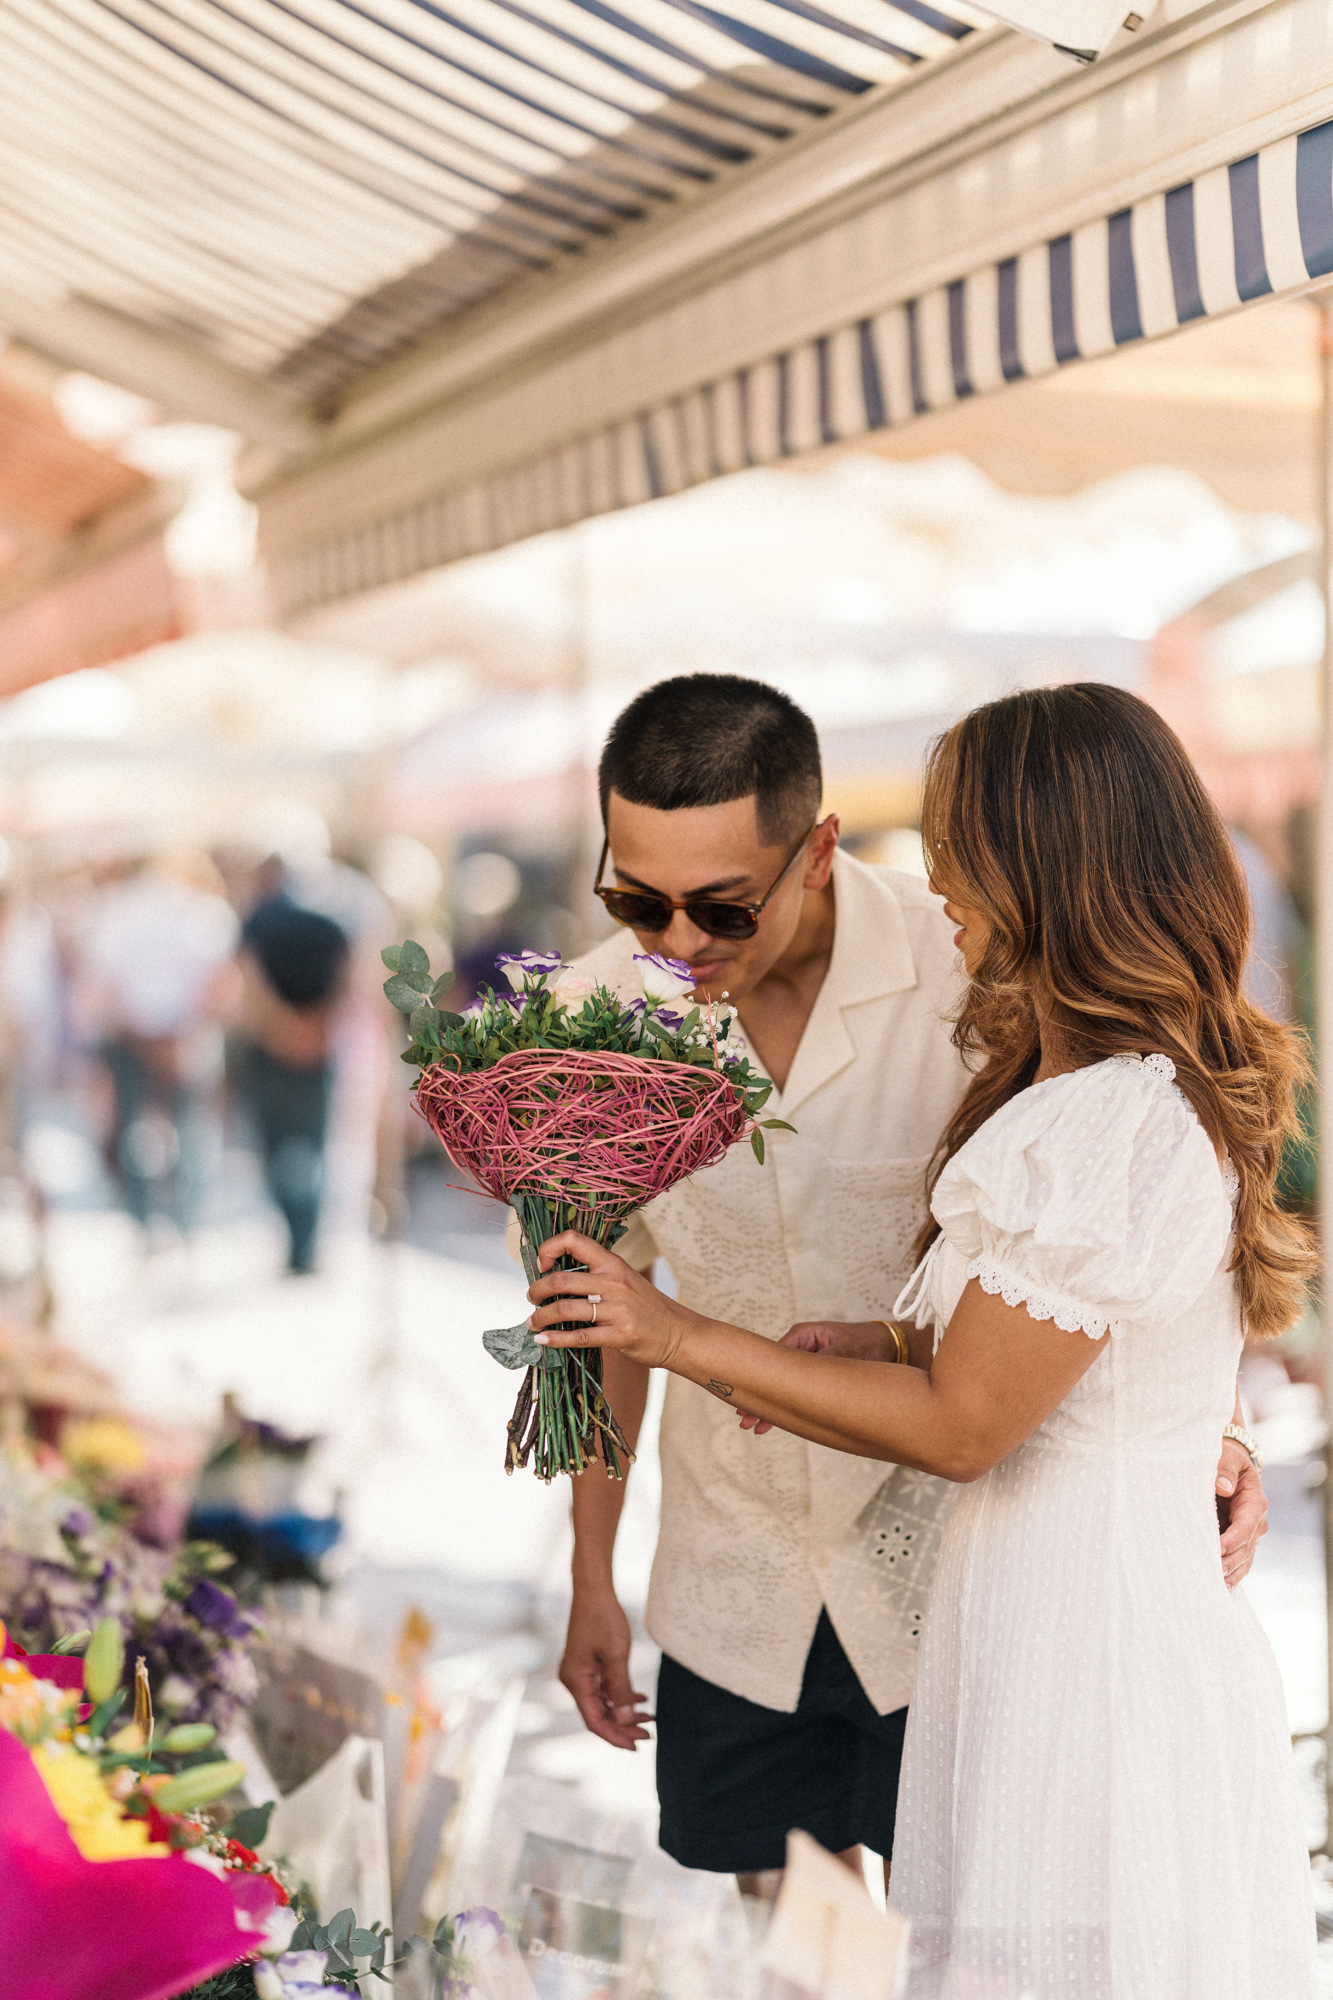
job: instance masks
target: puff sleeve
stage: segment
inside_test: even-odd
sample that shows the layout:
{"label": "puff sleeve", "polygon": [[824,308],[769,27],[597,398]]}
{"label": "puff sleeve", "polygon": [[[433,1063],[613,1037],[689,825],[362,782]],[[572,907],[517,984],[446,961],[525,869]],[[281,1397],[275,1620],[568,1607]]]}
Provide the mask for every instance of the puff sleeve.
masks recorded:
{"label": "puff sleeve", "polygon": [[1031,1087],[1002,1108],[947,1164],[931,1204],[942,1231],[986,1292],[1026,1306],[1032,1317],[1098,1338],[1132,1323],[1165,1321],[1195,1303],[1225,1258],[1231,1227],[1235,1176],[1221,1165],[1188,1100],[1173,1086],[1174,1067],[1165,1056],[1118,1057]]}

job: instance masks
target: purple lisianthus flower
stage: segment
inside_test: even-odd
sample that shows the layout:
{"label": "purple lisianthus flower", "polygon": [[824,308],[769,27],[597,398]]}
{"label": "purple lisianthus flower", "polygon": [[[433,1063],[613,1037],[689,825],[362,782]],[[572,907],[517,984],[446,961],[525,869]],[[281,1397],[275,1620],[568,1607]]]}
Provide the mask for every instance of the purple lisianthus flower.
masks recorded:
{"label": "purple lisianthus flower", "polygon": [[684,1017],[672,1010],[664,1007],[657,1007],[656,1012],[656,1018],[658,1022],[672,1032],[684,1027]]}
{"label": "purple lisianthus flower", "polygon": [[505,1925],[498,1913],[489,1907],[476,1906],[457,1915],[454,1920],[453,1949],[455,1953],[475,1960],[486,1955],[505,1934]]}
{"label": "purple lisianthus flower", "polygon": [[499,954],[496,961],[497,968],[502,969],[511,987],[518,993],[530,982],[549,977],[562,967],[564,960],[559,952],[541,952],[526,950],[520,952]]}
{"label": "purple lisianthus flower", "polygon": [[185,1609],[201,1624],[230,1638],[245,1638],[253,1631],[253,1625],[240,1611],[232,1594],[206,1577],[199,1577],[185,1600]]}
{"label": "purple lisianthus flower", "polygon": [[62,1531],[67,1535],[79,1537],[89,1534],[95,1525],[95,1518],[89,1510],[80,1506],[74,1506],[66,1515],[61,1524]]}
{"label": "purple lisianthus flower", "polygon": [[692,968],[687,962],[660,954],[635,954],[635,962],[642,968],[640,978],[644,991],[650,1002],[660,1003],[681,999],[692,993],[697,983],[697,978]]}

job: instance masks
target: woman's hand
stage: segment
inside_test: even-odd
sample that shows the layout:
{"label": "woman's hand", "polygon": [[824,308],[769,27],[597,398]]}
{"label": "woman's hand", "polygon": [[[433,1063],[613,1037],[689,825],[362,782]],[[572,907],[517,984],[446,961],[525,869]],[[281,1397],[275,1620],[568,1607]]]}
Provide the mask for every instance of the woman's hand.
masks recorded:
{"label": "woman's hand", "polygon": [[[890,1363],[897,1360],[897,1348],[892,1335],[882,1320],[860,1323],[804,1322],[794,1325],[782,1338],[779,1344],[812,1353],[834,1353],[852,1358]],[[741,1429],[760,1437],[774,1428],[773,1422],[758,1419],[742,1409],[739,1413]]]}
{"label": "woman's hand", "polygon": [[[647,1367],[670,1367],[686,1327],[698,1317],[673,1301],[611,1251],[575,1231],[566,1231],[539,1246],[538,1261],[547,1274],[530,1286],[528,1296],[536,1308],[529,1319],[539,1343],[553,1347],[610,1347]],[[579,1271],[551,1271],[550,1267],[562,1256],[572,1257],[587,1268]],[[587,1330],[556,1332],[553,1328],[579,1322]]]}

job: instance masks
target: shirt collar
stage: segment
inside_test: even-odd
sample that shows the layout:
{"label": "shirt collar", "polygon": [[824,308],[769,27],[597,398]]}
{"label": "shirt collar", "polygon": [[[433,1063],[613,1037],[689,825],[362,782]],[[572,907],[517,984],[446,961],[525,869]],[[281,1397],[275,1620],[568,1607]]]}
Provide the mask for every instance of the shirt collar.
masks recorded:
{"label": "shirt collar", "polygon": [[915,987],[917,975],[905,918],[895,891],[886,876],[839,849],[834,853],[833,876],[836,912],[834,943],[823,992],[840,1009]]}

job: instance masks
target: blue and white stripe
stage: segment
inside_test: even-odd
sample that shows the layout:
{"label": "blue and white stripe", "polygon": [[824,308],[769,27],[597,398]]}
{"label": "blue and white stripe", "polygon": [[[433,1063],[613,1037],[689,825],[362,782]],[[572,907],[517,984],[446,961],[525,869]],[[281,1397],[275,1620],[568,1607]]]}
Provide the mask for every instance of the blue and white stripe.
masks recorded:
{"label": "blue and white stripe", "polygon": [[960,402],[1269,298],[1294,293],[1333,273],[1333,122],[1328,122],[910,298],[550,451],[485,480],[285,559],[276,582],[288,614],[548,530],[910,421]]}
{"label": "blue and white stripe", "polygon": [[6,0],[0,11],[0,330],[7,301],[87,300],[158,331],[176,332],[228,366],[274,380],[298,396],[323,399],[470,305],[689,198],[873,90],[903,80],[956,49],[983,17],[961,0],[510,0]]}

